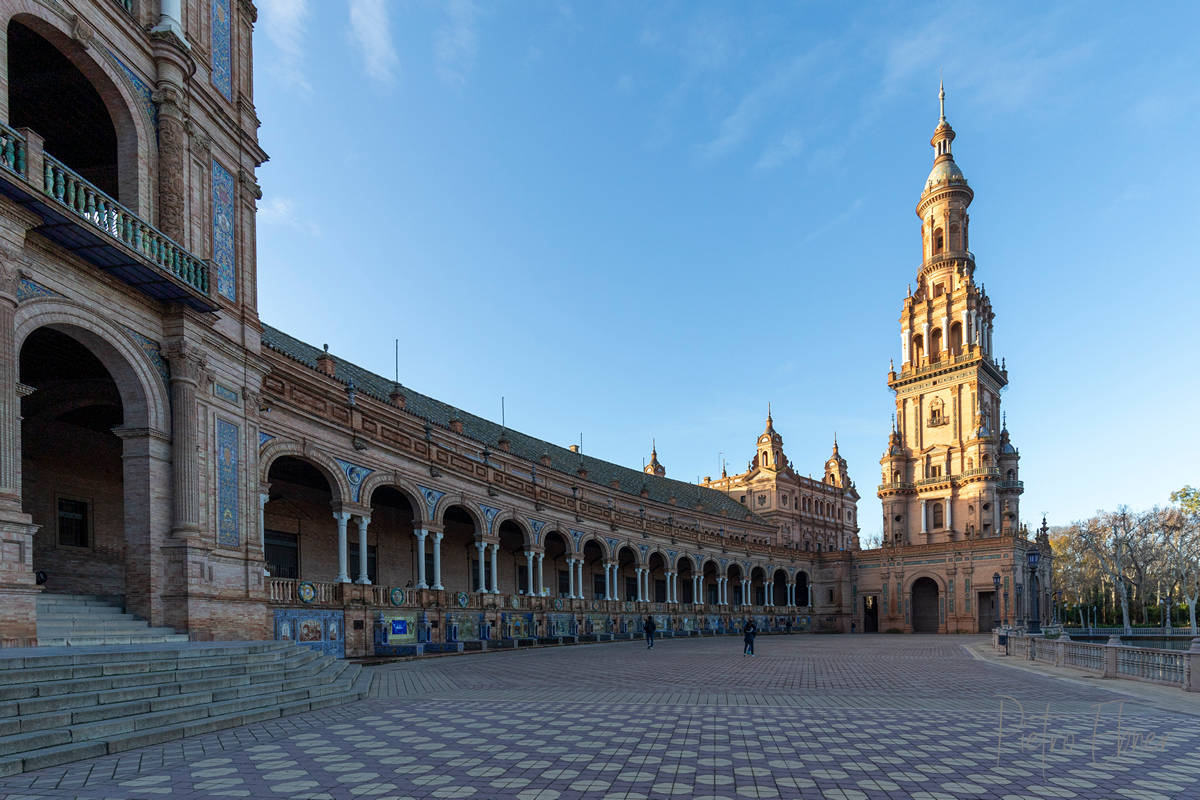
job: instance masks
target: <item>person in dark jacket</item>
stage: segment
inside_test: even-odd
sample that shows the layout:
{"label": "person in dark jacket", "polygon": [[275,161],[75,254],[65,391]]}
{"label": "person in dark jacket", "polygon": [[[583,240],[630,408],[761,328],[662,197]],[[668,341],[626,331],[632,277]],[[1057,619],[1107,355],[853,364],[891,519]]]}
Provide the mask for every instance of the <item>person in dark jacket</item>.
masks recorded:
{"label": "person in dark jacket", "polygon": [[758,631],[756,624],[752,619],[747,619],[743,629],[744,639],[744,655],[754,657],[754,641]]}
{"label": "person in dark jacket", "polygon": [[647,615],[644,622],[644,633],[648,649],[653,649],[654,645],[654,636],[657,626],[652,616]]}

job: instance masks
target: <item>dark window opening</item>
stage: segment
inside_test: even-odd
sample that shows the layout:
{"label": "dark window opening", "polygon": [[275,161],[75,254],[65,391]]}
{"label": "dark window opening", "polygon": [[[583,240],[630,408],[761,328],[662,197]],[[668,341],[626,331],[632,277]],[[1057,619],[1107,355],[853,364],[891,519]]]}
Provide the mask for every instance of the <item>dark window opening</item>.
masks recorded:
{"label": "dark window opening", "polygon": [[268,530],[264,534],[264,552],[267,569],[272,577],[295,579],[299,579],[298,535]]}
{"label": "dark window opening", "polygon": [[58,498],[58,520],[59,544],[76,547],[88,547],[90,543],[89,527],[90,521],[90,505],[87,501]]}
{"label": "dark window opening", "polygon": [[[347,573],[352,581],[357,581],[360,575],[360,567],[358,542],[348,542],[348,556]],[[376,560],[376,547],[372,545],[367,545],[367,575],[372,584],[377,583]],[[427,574],[427,581],[431,577]]]}

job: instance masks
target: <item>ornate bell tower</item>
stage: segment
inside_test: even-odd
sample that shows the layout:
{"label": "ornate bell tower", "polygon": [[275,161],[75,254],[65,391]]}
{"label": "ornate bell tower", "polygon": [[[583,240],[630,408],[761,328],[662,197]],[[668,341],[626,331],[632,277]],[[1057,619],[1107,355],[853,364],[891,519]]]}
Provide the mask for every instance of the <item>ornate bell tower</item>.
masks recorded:
{"label": "ornate bell tower", "polygon": [[914,292],[911,286],[901,311],[901,369],[889,371],[888,385],[895,392],[896,414],[888,449],[881,460],[882,480],[879,492],[884,514],[884,545],[909,546],[1017,534],[1019,527],[1018,451],[1011,445],[1000,407],[1000,395],[1008,381],[1004,364],[995,360],[992,338],[994,311],[983,287],[974,281],[975,259],[969,248],[969,208],[974,195],[952,154],[955,132],[945,118],[944,89],[940,89],[941,116],[931,140],[936,158],[915,210],[921,222],[922,258]]}

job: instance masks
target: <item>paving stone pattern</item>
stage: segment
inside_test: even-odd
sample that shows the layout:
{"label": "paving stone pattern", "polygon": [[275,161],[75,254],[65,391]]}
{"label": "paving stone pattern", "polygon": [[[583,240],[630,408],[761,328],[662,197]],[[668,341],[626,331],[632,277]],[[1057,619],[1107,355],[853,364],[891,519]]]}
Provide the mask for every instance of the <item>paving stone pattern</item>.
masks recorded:
{"label": "paving stone pattern", "polygon": [[[757,658],[744,658],[738,638],[664,641],[648,652],[641,643],[617,643],[441,658],[375,667],[371,697],[364,701],[0,780],[0,796],[7,798],[397,798],[515,798],[533,800],[580,798],[806,798],[849,799],[1128,798],[1147,800],[1200,797],[1200,718],[1163,703],[1120,694],[1120,682],[1067,681],[979,660],[965,648],[978,637],[800,635],[759,637]],[[1022,726],[1016,702],[1027,712]]]}

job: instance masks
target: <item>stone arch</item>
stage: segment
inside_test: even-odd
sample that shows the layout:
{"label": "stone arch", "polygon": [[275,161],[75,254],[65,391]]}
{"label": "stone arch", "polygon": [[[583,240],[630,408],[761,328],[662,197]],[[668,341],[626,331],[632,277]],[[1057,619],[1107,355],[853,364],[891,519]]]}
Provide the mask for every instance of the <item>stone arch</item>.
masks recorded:
{"label": "stone arch", "polygon": [[611,560],[612,556],[611,550],[603,537],[597,534],[589,533],[583,536],[580,541],[580,553],[590,543],[595,542],[599,547],[603,557],[606,561]]}
{"label": "stone arch", "polygon": [[680,568],[685,562],[690,567],[693,572],[699,572],[699,567],[692,555],[686,552],[680,552],[675,561],[674,567],[677,572]]}
{"label": "stone arch", "polygon": [[[48,42],[78,69],[100,95],[117,135],[119,201],[144,219],[152,220],[154,176],[157,172],[157,133],[144,100],[136,95],[130,82],[115,60],[93,37],[94,33],[86,23],[54,12],[51,5],[34,0],[16,0],[0,10],[0,33],[3,37],[3,60],[7,62],[9,24],[15,21],[29,28]],[[9,95],[5,90],[2,100],[4,119],[11,119]]]}
{"label": "stone arch", "polygon": [[946,590],[944,582],[935,574],[922,571],[913,576],[907,583],[906,594],[911,603],[911,624],[914,632],[938,632],[941,627],[940,605],[945,602]]}
{"label": "stone arch", "polygon": [[377,471],[372,473],[364,480],[359,488],[359,495],[361,503],[365,506],[370,507],[372,496],[377,489],[387,487],[392,488],[404,496],[414,510],[414,522],[427,522],[427,506],[418,488],[396,473]]}
{"label": "stone arch", "polygon": [[471,519],[480,538],[486,538],[489,534],[489,527],[486,520],[479,509],[477,500],[461,494],[458,498],[443,497],[438,506],[435,519],[431,521],[437,524],[444,524],[445,515],[448,509],[455,507],[462,509]]}
{"label": "stone arch", "polygon": [[170,434],[170,405],[165,384],[146,352],[124,331],[80,304],[65,298],[49,297],[21,304],[16,311],[14,353],[19,353],[26,338],[37,329],[44,327],[52,328],[68,335],[80,342],[100,360],[116,382],[126,414],[132,417],[124,422],[125,427],[143,427],[165,435]]}
{"label": "stone arch", "polygon": [[521,532],[523,539],[523,546],[527,549],[537,549],[533,537],[532,531],[527,520],[511,510],[502,510],[493,521],[493,532],[498,532],[501,525],[506,522],[515,525]]}
{"label": "stone arch", "polygon": [[313,446],[285,439],[274,439],[266,444],[259,452],[259,476],[261,485],[268,485],[271,466],[278,459],[284,457],[293,457],[309,463],[320,471],[329,482],[334,502],[349,502],[353,494],[343,472],[333,457]]}

